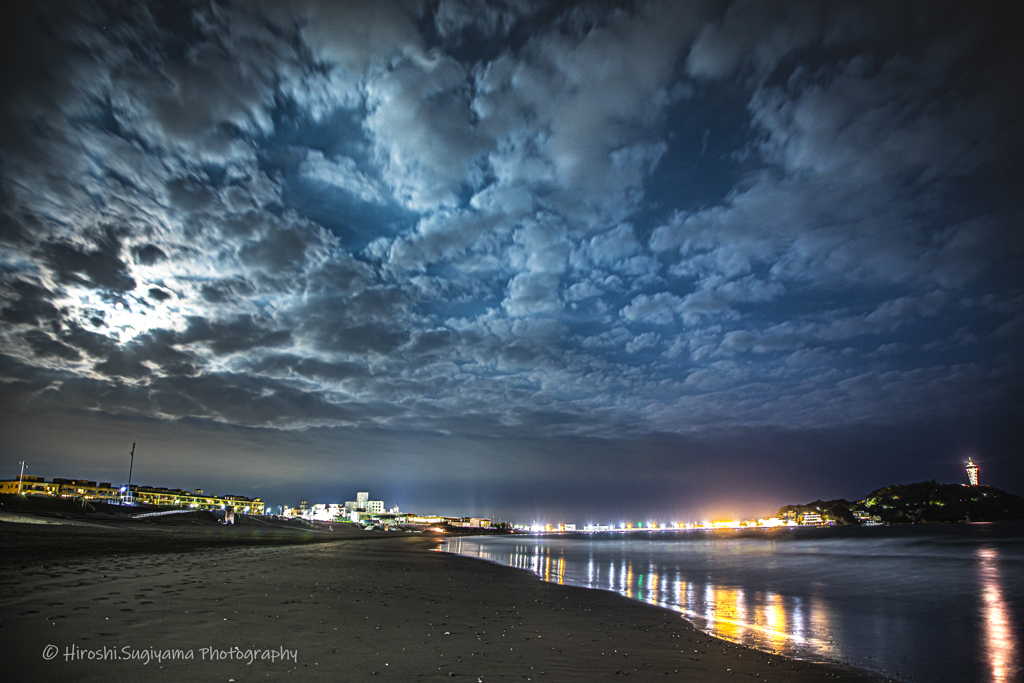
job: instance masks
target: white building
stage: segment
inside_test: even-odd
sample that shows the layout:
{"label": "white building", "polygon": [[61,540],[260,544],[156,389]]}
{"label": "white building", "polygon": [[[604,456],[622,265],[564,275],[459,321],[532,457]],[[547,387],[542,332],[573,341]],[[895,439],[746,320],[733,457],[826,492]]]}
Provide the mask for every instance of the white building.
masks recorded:
{"label": "white building", "polygon": [[[304,500],[299,508],[284,508],[284,515],[290,517],[298,517],[312,521],[339,521],[343,519],[358,522],[364,518],[384,514],[385,510],[383,501],[369,500],[369,492],[358,492],[356,501],[348,501],[343,505],[336,503],[317,503],[310,507]],[[399,515],[399,509],[397,505],[387,512],[393,515]]]}
{"label": "white building", "polygon": [[[369,496],[368,492],[358,492],[355,501],[346,501],[344,509],[345,515],[354,521],[358,521],[361,515],[369,516],[383,514],[385,511],[384,502],[379,500],[369,500]],[[397,505],[395,510],[397,514]]]}
{"label": "white building", "polygon": [[338,520],[344,513],[344,506],[337,503],[330,504],[318,503],[310,507],[306,505],[295,508],[286,508],[282,511],[285,517],[296,517],[312,521],[321,521],[328,522]]}
{"label": "white building", "polygon": [[823,519],[819,513],[805,512],[799,516],[798,521],[801,525],[814,525],[818,526],[823,524]]}

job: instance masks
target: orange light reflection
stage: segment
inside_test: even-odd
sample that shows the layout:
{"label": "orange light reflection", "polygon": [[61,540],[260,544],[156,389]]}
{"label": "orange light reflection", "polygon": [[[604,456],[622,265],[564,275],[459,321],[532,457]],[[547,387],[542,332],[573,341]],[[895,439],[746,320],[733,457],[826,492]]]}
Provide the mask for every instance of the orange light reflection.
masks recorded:
{"label": "orange light reflection", "polygon": [[980,565],[979,576],[982,595],[982,620],[985,637],[983,641],[993,683],[1004,683],[1016,679],[1021,670],[1018,663],[1016,637],[1008,608],[1004,598],[1001,578],[998,563],[998,550],[988,547],[981,547],[977,552]]}
{"label": "orange light reflection", "polygon": [[[585,569],[589,585],[607,588],[628,597],[677,609],[697,622],[703,630],[718,637],[764,650],[791,654],[795,651],[833,652],[835,648],[829,637],[831,616],[825,603],[813,598],[809,601],[784,596],[770,591],[747,592],[735,586],[720,586],[683,580],[678,572],[672,576],[653,563],[635,567],[628,559],[609,562],[603,566],[591,561]],[[986,618],[990,629],[990,651],[995,683],[1003,683],[1013,678],[1016,645],[1001,591],[993,554],[981,556]],[[529,569],[546,581],[564,584],[569,568],[566,559],[558,554],[553,559],[550,549],[534,546],[516,545],[510,555],[502,555],[511,566]],[[461,552],[463,543],[457,539],[452,539],[447,546],[451,551]],[[486,550],[476,553],[480,557],[488,557]]]}

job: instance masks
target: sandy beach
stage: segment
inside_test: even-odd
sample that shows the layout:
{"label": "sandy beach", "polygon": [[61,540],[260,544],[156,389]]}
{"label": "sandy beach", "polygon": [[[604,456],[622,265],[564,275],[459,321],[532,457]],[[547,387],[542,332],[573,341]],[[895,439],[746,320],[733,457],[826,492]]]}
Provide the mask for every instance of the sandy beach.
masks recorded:
{"label": "sandy beach", "polygon": [[333,532],[268,531],[241,527],[181,527],[134,524],[116,526],[7,523],[0,521],[0,627],[3,667],[12,680],[111,681],[375,681],[466,680],[599,681],[626,680],[737,681],[868,681],[877,679],[836,667],[798,662],[733,645],[702,634],[674,612],[605,592],[545,583],[529,572],[433,551],[438,541],[430,536],[337,529]]}

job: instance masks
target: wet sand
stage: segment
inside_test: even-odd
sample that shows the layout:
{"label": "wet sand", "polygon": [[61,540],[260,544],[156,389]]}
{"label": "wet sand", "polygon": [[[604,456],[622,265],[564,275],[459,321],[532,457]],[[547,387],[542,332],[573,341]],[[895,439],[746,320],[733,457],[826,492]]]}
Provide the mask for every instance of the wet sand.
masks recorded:
{"label": "wet sand", "polygon": [[[733,645],[700,633],[676,613],[607,592],[544,583],[529,572],[434,551],[436,539],[423,535],[360,532],[259,534],[257,530],[216,526],[198,529],[125,525],[116,528],[0,523],[0,655],[7,680],[115,681],[420,681],[448,679],[475,681],[666,681],[866,681],[878,679],[840,668],[799,662]],[[158,652],[192,658],[156,661]]]}

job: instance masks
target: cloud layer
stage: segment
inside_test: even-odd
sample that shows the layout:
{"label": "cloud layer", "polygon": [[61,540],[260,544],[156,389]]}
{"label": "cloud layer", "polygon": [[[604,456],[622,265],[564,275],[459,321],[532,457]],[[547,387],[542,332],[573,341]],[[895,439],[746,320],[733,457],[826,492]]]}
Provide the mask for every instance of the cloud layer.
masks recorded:
{"label": "cloud layer", "polygon": [[542,435],[615,437],[764,427],[792,429],[895,423],[990,410],[1019,411],[1024,303],[1020,186],[1022,108],[1016,84],[1021,53],[1001,17],[954,4],[900,6],[682,3],[589,4],[443,2],[432,3],[324,2],[163,5],[48,4],[25,11],[10,28],[0,123],[0,363],[6,404],[290,430],[329,426],[484,436]]}

